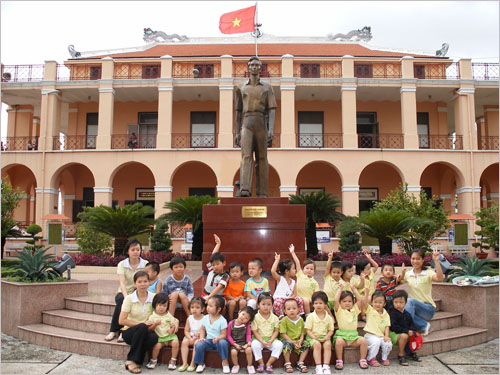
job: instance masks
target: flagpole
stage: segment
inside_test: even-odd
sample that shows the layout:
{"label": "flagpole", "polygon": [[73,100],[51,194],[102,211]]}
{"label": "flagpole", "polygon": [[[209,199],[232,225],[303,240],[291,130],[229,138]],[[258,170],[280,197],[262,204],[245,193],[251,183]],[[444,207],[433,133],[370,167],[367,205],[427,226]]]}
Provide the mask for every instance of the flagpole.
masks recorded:
{"label": "flagpole", "polygon": [[258,56],[258,42],[257,44],[258,38],[259,38],[263,35],[259,28],[262,25],[258,23],[258,2],[256,2],[256,15],[254,27],[254,32],[250,34],[255,38],[255,56]]}

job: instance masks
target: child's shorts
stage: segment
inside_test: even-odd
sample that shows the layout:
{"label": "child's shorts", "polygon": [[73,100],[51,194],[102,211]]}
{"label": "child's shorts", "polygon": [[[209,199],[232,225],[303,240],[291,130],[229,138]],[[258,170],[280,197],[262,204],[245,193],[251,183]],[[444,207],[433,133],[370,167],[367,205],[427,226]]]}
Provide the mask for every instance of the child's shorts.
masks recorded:
{"label": "child's shorts", "polygon": [[348,346],[359,338],[362,337],[358,335],[358,331],[356,330],[346,330],[338,329],[335,333],[333,339],[334,343],[337,338],[341,338],[345,340]]}
{"label": "child's shorts", "polygon": [[397,344],[400,334],[398,334],[392,331],[389,332],[389,337],[391,340],[393,347],[398,347],[398,344]]}
{"label": "child's shorts", "polygon": [[298,354],[300,354],[306,350],[310,348],[310,344],[308,340],[307,339],[302,342],[302,346],[298,349],[296,349],[292,342],[286,341],[282,341],[283,343],[283,353],[291,352],[293,351]]}
{"label": "child's shorts", "polygon": [[159,343],[167,343],[174,340],[178,340],[178,336],[175,334],[171,334],[164,337],[159,337],[158,340]]}
{"label": "child's shorts", "polygon": [[[322,343],[317,340],[313,339],[308,336],[307,336],[305,341],[307,341],[308,342],[310,347],[314,347],[312,346],[316,343],[324,344]],[[324,337],[325,336],[320,336],[320,339],[323,339]]]}
{"label": "child's shorts", "polygon": [[328,302],[328,306],[331,311],[333,312],[335,310],[334,307],[334,300],[329,300]]}

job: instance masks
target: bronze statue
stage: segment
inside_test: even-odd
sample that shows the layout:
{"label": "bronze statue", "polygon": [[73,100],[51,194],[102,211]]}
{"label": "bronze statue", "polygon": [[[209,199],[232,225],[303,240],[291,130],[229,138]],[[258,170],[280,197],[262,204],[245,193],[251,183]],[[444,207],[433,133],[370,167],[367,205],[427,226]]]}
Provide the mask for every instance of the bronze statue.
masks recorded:
{"label": "bronze statue", "polygon": [[272,86],[260,81],[259,74],[262,68],[262,62],[255,56],[249,59],[248,66],[250,74],[250,79],[235,90],[235,99],[236,121],[234,126],[235,142],[241,149],[242,159],[240,169],[240,197],[252,197],[252,182],[254,158],[253,153],[255,152],[256,193],[258,197],[267,197],[268,191],[269,170],[267,158],[267,145],[272,143],[275,117],[276,100]]}

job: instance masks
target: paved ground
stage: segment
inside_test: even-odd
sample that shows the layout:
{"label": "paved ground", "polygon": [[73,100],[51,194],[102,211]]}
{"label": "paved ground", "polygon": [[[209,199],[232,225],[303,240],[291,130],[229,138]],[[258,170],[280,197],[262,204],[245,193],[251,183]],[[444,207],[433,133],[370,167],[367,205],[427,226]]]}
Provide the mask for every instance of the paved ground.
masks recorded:
{"label": "paved ground", "polygon": [[[40,375],[44,374],[57,375],[109,375],[119,373],[125,373],[124,366],[124,361],[102,359],[49,349],[45,347],[33,345],[9,336],[2,334],[1,339],[1,373],[5,375],[17,374]],[[426,374],[499,374],[499,340],[497,339],[477,346],[427,357],[423,357],[421,363],[410,362],[410,366],[406,367],[400,366],[396,363],[392,363],[390,367],[371,368],[367,371],[361,370],[358,365],[350,364],[345,366],[342,373],[347,374],[415,374],[421,375]],[[166,366],[161,366],[155,370],[151,371],[144,368],[143,372],[147,374],[165,374],[178,375],[177,371],[169,371]],[[222,374],[222,369],[205,369],[206,374]],[[281,374],[285,372],[281,369],[276,369],[276,373]],[[309,373],[314,373],[311,367]],[[246,374],[245,369],[241,372]]]}

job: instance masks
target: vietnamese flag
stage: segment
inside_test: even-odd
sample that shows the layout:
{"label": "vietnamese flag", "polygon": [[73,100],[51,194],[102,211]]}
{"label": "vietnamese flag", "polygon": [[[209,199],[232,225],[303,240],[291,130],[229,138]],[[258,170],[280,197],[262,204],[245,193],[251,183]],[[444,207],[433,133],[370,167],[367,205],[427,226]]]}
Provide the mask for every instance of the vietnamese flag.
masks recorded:
{"label": "vietnamese flag", "polygon": [[256,10],[256,6],[251,7],[224,14],[220,17],[219,26],[220,31],[225,34],[243,33],[248,32],[253,32],[255,27],[254,22]]}

